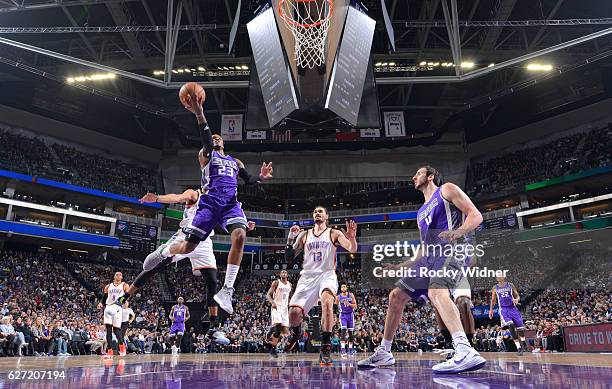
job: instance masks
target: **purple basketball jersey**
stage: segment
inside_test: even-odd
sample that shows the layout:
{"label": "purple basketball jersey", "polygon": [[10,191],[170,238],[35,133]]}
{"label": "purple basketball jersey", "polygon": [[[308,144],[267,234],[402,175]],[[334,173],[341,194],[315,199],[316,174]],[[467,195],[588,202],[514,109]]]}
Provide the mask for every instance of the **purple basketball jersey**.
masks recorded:
{"label": "purple basketball jersey", "polygon": [[514,307],[515,305],[513,301],[512,288],[510,284],[506,281],[505,285],[501,286],[498,284],[495,285],[496,292],[500,307]]}
{"label": "purple basketball jersey", "polygon": [[353,308],[350,306],[351,302],[351,298],[350,294],[344,295],[341,292],[338,296],[340,313],[343,314],[353,314]]}
{"label": "purple basketball jersey", "polygon": [[428,202],[422,205],[417,214],[417,218],[421,239],[426,244],[442,244],[447,243],[437,236],[443,231],[457,229],[461,224],[463,220],[463,215],[460,210],[442,196],[441,191],[441,187],[438,187]]}
{"label": "purple basketball jersey", "polygon": [[235,159],[227,155],[223,156],[218,152],[213,150],[210,156],[210,160],[203,169],[201,183],[204,193],[207,193],[229,197],[233,197],[237,195],[237,177],[239,168]]}
{"label": "purple basketball jersey", "polygon": [[188,308],[184,305],[175,305],[174,307],[173,318],[174,323],[184,323],[186,314],[186,309]]}

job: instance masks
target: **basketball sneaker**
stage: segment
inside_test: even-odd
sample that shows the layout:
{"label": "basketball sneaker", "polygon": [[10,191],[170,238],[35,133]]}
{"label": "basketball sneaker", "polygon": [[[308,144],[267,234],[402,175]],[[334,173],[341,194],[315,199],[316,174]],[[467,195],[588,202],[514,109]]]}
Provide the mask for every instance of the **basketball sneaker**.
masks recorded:
{"label": "basketball sneaker", "polygon": [[434,365],[432,369],[434,373],[445,374],[454,374],[469,371],[477,370],[481,368],[486,364],[486,360],[474,349],[472,348],[462,351],[458,348],[452,358]]}
{"label": "basketball sneaker", "polygon": [[390,351],[386,351],[383,347],[379,346],[375,350],[374,354],[364,360],[358,361],[357,366],[359,368],[363,368],[363,369],[380,367],[391,366],[395,364],[395,359]]}
{"label": "basketball sneaker", "polygon": [[319,362],[320,360],[320,366],[331,366],[333,365],[333,361],[331,357],[331,346],[330,344],[326,344],[321,346],[320,357]]}
{"label": "basketball sneaker", "polygon": [[213,329],[209,330],[206,336],[217,344],[226,345],[230,344],[230,341],[226,336],[224,332],[216,329]]}
{"label": "basketball sneaker", "polygon": [[228,287],[224,285],[214,297],[214,300],[218,303],[220,307],[230,315],[234,313],[232,303],[232,299],[234,291],[234,287]]}
{"label": "basketball sneaker", "polygon": [[108,349],[106,354],[103,355],[102,359],[107,360],[112,360],[113,358],[113,351],[112,349]]}
{"label": "basketball sneaker", "polygon": [[152,269],[156,267],[165,259],[162,255],[162,251],[167,247],[167,244],[162,244],[154,251],[148,255],[145,259],[143,263],[143,270],[147,271]]}
{"label": "basketball sneaker", "polygon": [[122,345],[119,345],[119,356],[122,357],[126,356],[127,352],[126,347],[124,344],[120,344]]}

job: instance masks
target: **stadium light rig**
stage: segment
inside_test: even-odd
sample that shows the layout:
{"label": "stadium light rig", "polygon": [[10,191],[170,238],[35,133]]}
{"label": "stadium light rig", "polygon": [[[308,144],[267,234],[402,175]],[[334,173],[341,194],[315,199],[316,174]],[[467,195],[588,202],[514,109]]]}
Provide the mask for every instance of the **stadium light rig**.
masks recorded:
{"label": "stadium light rig", "polygon": [[66,82],[70,84],[77,82],[81,83],[84,82],[95,81],[112,80],[116,78],[116,74],[112,73],[101,73],[97,74],[93,74],[86,76],[82,76],[68,77],[66,78]]}

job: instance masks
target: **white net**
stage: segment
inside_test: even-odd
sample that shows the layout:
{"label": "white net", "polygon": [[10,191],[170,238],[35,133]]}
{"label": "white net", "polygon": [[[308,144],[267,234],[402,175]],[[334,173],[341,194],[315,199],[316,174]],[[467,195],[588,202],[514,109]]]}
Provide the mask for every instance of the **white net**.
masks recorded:
{"label": "white net", "polygon": [[333,3],[332,0],[281,0],[279,3],[279,14],[284,20],[287,26],[291,31],[295,40],[295,57],[298,67],[305,68],[313,68],[321,65],[325,62],[326,44],[326,39],[330,24]]}

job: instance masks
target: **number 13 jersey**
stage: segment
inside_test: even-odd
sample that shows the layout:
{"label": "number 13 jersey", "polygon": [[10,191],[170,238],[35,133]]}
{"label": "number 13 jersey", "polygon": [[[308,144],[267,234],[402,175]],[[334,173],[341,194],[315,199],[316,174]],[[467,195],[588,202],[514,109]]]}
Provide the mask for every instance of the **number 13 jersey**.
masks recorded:
{"label": "number 13 jersey", "polygon": [[336,247],[331,239],[331,233],[332,229],[328,227],[320,235],[316,236],[313,229],[308,230],[305,244],[304,245],[304,257],[302,274],[322,273],[328,271],[335,271],[336,265]]}

